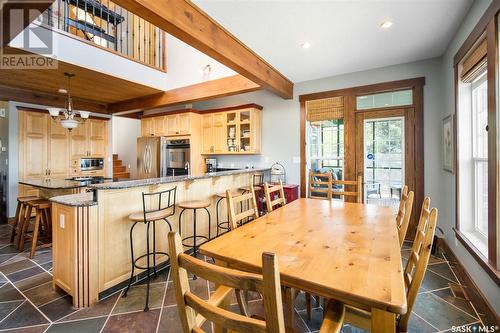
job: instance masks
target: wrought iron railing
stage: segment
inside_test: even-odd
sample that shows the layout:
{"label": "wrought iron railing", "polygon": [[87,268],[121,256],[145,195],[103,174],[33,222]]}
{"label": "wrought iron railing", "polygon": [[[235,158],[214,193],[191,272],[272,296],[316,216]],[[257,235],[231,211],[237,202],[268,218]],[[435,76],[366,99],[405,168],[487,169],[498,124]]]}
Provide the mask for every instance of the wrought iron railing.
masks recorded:
{"label": "wrought iron railing", "polygon": [[56,0],[43,15],[43,21],[50,26],[69,33],[95,45],[108,49],[135,60],[165,71],[165,33],[154,25],[108,0]]}

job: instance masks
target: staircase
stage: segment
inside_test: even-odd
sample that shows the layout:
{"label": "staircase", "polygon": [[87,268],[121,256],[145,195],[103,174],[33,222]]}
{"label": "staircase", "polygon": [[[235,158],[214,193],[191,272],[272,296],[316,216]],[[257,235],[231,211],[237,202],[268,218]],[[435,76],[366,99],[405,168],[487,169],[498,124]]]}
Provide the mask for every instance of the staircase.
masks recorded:
{"label": "staircase", "polygon": [[127,166],[122,165],[122,160],[118,159],[118,154],[113,154],[113,178],[122,178],[120,179],[126,178],[130,178],[130,174],[127,170]]}

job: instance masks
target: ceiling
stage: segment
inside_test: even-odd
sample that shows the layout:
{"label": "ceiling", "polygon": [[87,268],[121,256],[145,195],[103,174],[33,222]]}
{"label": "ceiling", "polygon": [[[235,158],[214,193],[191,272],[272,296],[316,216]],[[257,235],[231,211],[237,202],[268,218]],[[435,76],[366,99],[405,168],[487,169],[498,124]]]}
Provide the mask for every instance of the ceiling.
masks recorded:
{"label": "ceiling", "polygon": [[[285,1],[263,0],[246,1],[238,0],[228,1],[194,0],[194,2],[239,39],[294,82],[298,82],[430,58],[442,55],[466,13],[474,0],[332,0],[328,1],[308,0],[289,0]],[[387,20],[393,21],[393,26],[388,29],[381,29],[380,24]],[[305,42],[310,43],[310,48],[305,49],[300,46]]]}
{"label": "ceiling", "polygon": [[[76,75],[71,80],[71,94],[76,97],[85,100],[103,103],[111,103],[157,93],[162,91],[157,89],[122,79],[61,61],[59,61],[57,69],[21,69],[17,70],[7,69],[0,69],[0,85],[31,90],[41,92],[58,95],[58,89],[63,88],[67,89],[68,81],[64,75],[65,71]],[[22,52],[23,51],[8,49],[8,53]]]}

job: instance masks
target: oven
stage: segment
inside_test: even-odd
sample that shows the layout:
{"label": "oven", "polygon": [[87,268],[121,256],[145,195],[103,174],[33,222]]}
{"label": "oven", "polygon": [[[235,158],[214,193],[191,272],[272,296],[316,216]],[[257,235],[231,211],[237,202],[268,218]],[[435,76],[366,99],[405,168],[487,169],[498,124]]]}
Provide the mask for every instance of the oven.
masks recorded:
{"label": "oven", "polygon": [[170,140],[167,140],[166,150],[167,150],[166,158],[167,160],[166,162],[167,176],[180,175],[185,175],[189,173],[190,161],[190,144],[189,139],[174,139]]}
{"label": "oven", "polygon": [[104,159],[102,158],[81,158],[80,161],[80,170],[82,171],[103,170],[104,168]]}

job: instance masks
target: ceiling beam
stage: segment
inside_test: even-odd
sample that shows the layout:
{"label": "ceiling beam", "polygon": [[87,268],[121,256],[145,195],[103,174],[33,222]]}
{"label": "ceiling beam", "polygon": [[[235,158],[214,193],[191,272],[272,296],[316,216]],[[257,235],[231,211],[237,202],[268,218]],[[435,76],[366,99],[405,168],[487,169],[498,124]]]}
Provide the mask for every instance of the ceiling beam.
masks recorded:
{"label": "ceiling beam", "polygon": [[[49,0],[1,0],[0,17],[2,26],[1,47],[7,46],[11,41],[42,13],[49,8],[53,1]],[[22,19],[16,15],[23,15]]]}
{"label": "ceiling beam", "polygon": [[209,81],[166,91],[162,93],[146,96],[124,101],[108,104],[108,112],[113,114],[124,111],[135,110],[144,110],[168,106],[197,102],[205,100],[253,91],[260,89],[260,86],[241,75],[235,75],[228,77]]}
{"label": "ceiling beam", "polygon": [[258,84],[263,88],[269,90],[286,99],[291,99],[293,95],[293,83],[209,16],[189,0],[112,0],[118,5],[147,20],[161,29],[181,40]]}
{"label": "ceiling beam", "polygon": [[[0,86],[0,100],[14,101],[49,106],[64,108],[66,103],[66,96],[64,95],[51,94],[47,93],[1,85]],[[98,113],[108,114],[106,104],[104,104],[92,101],[84,100],[72,97],[73,105],[74,109],[79,110],[83,110]]]}

